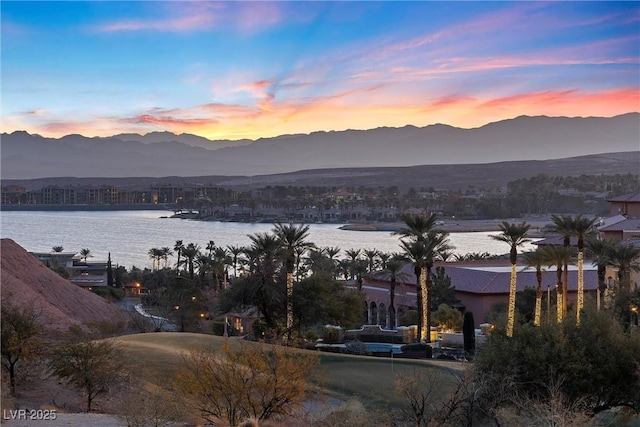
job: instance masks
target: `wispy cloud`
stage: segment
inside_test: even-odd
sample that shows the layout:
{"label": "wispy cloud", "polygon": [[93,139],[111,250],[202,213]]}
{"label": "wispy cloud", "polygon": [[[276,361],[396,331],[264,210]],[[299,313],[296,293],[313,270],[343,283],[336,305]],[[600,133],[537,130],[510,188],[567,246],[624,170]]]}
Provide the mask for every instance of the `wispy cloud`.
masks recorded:
{"label": "wispy cloud", "polygon": [[107,32],[145,31],[143,30],[177,32],[188,32],[211,29],[214,25],[216,21],[215,16],[209,15],[195,15],[175,18],[154,20],[125,20],[102,25],[97,30]]}
{"label": "wispy cloud", "polygon": [[215,29],[234,29],[241,32],[253,32],[262,30],[279,24],[284,18],[281,6],[278,2],[218,2],[196,1],[194,2],[162,2],[153,4],[164,6],[160,11],[161,16],[150,16],[133,19],[124,19],[97,25],[96,30],[100,32],[126,32],[143,31],[166,32],[190,32],[209,31]]}

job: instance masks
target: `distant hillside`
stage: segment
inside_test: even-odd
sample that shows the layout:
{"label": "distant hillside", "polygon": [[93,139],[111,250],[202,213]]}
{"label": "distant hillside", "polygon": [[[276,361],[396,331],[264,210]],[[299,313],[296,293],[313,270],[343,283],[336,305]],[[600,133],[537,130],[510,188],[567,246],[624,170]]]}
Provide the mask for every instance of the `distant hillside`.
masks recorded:
{"label": "distant hillside", "polygon": [[192,135],[176,135],[164,132],[145,135],[126,134],[108,138],[89,138],[79,135],[69,135],[59,139],[46,138],[21,131],[2,135],[1,166],[0,176],[3,180],[69,176],[78,177],[104,177],[219,176],[250,176],[287,173],[301,170],[470,164],[476,165],[512,161],[548,160],[613,152],[640,152],[640,113],[630,113],[610,118],[521,117],[489,124],[475,129],[462,129],[444,125],[435,125],[423,127],[383,128],[359,131],[317,132],[307,135],[288,135],[251,141],[211,141]]}
{"label": "distant hillside", "polygon": [[79,178],[67,177],[24,180],[3,180],[3,185],[20,185],[29,191],[39,189],[49,185],[62,186],[78,185],[86,186],[113,185],[123,189],[144,189],[157,185],[189,186],[195,183],[206,185],[240,189],[252,189],[269,186],[332,186],[337,187],[360,186],[396,186],[401,189],[429,187],[446,190],[463,190],[471,186],[477,188],[493,188],[503,186],[508,182],[544,174],[551,176],[577,176],[585,174],[640,174],[640,150],[632,152],[602,154],[541,161],[525,161],[503,162],[473,165],[460,164],[446,165],[427,165],[407,167],[319,169],[280,174],[249,176],[200,176],[182,177],[170,176],[157,178],[139,177],[117,178]]}
{"label": "distant hillside", "polygon": [[114,304],[91,292],[81,288],[55,273],[11,239],[1,239],[0,250],[1,254],[2,298],[7,298],[14,304],[18,306],[28,306],[40,313],[40,318],[48,328],[64,331],[73,325],[85,326],[97,322],[123,322],[125,325],[129,318],[125,312]]}

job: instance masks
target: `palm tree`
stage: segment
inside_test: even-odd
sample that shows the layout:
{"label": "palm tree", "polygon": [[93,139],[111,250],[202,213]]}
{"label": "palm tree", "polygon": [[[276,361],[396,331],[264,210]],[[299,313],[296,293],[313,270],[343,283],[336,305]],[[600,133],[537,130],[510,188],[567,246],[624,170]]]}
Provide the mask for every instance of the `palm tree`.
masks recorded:
{"label": "palm tree", "polygon": [[430,340],[430,333],[426,334],[426,326],[429,322],[430,313],[428,307],[428,301],[426,279],[426,264],[427,252],[425,246],[422,242],[407,240],[401,240],[400,245],[403,251],[403,257],[413,264],[416,278],[417,295],[416,299],[418,315],[419,320],[418,325],[417,337],[419,341],[424,340]]}
{"label": "palm tree", "polygon": [[173,250],[174,248],[174,250],[177,255],[176,270],[177,275],[179,275],[179,271],[181,263],[181,259],[182,252],[184,249],[184,245],[182,240],[177,240],[175,243]]}
{"label": "palm tree", "polygon": [[58,253],[62,252],[64,248],[62,247],[64,246],[53,246],[52,249],[52,251]]}
{"label": "palm tree", "polygon": [[330,259],[335,261],[335,257],[340,253],[341,249],[338,247],[326,247],[321,250],[330,258],[328,259]]}
{"label": "palm tree", "polygon": [[205,284],[207,273],[212,270],[212,261],[209,255],[202,253],[198,253],[195,258],[194,263],[197,268],[199,280],[201,285]]}
{"label": "palm tree", "polygon": [[391,253],[381,252],[378,255],[380,259],[380,264],[382,269],[386,269],[387,267],[387,262],[392,258],[392,254]]}
{"label": "palm tree", "polygon": [[431,276],[431,269],[436,259],[442,259],[440,253],[447,252],[451,247],[448,241],[448,233],[435,230],[436,222],[436,215],[432,214],[427,217],[421,216],[403,216],[402,218],[406,226],[393,233],[410,240],[401,240],[401,245],[407,257],[413,262],[418,282],[419,306],[419,313],[421,321],[419,328],[420,338],[431,343],[431,304],[430,299],[432,283]]}
{"label": "palm tree", "polygon": [[613,247],[610,253],[610,257],[611,265],[618,269],[618,282],[620,287],[624,292],[629,293],[631,292],[631,271],[640,271],[640,267],[637,263],[640,259],[640,248],[631,244],[619,243]]}
{"label": "palm tree", "polygon": [[241,246],[228,245],[227,248],[228,252],[231,254],[234,273],[234,277],[237,277],[237,266],[239,261],[239,257],[245,250],[245,248]]}
{"label": "palm tree", "polygon": [[293,326],[293,297],[294,269],[296,261],[296,249],[309,249],[315,246],[311,243],[306,241],[309,235],[309,225],[297,225],[276,223],[273,231],[280,240],[282,247],[282,252],[286,273],[287,307],[286,329],[290,332]]}
{"label": "palm tree", "polygon": [[215,282],[216,287],[218,287],[221,281],[221,276],[222,278],[223,288],[226,288],[227,268],[228,264],[230,260],[229,254],[225,248],[219,247],[215,249],[213,255],[212,264]]}
{"label": "palm tree", "polygon": [[372,272],[374,269],[376,265],[376,258],[379,254],[379,251],[375,249],[371,250],[364,250],[364,255],[367,257],[368,261],[368,272]]}
{"label": "palm tree", "polygon": [[546,264],[545,255],[539,246],[537,250],[523,253],[523,259],[527,267],[536,269],[537,288],[536,291],[536,299],[534,313],[534,326],[540,326],[541,322],[541,316],[542,294],[543,294],[542,287],[542,274],[543,268]]}
{"label": "palm tree", "polygon": [[509,293],[508,316],[507,330],[506,333],[508,337],[513,336],[513,332],[515,320],[515,309],[517,274],[517,248],[531,240],[526,238],[530,226],[524,222],[520,224],[509,223],[504,220],[500,225],[501,234],[490,236],[494,239],[506,243],[510,246],[510,253],[511,273]]}
{"label": "palm tree", "polygon": [[348,259],[349,266],[348,270],[349,272],[349,277],[350,279],[354,279],[355,275],[355,267],[361,253],[361,249],[354,249],[353,248],[345,250],[345,254],[347,255]]}
{"label": "palm tree", "polygon": [[209,251],[209,257],[212,257],[212,254],[216,247],[214,241],[212,240],[210,240],[206,246],[205,250]]}
{"label": "palm tree", "polygon": [[[574,234],[574,227],[573,220],[570,216],[566,216],[552,215],[552,220],[554,224],[554,231],[562,237],[563,241],[563,246],[567,248],[571,247],[571,238]],[[568,284],[568,264],[564,264],[564,277],[563,281],[565,286],[569,285]],[[567,311],[568,298],[564,298],[562,302],[562,307],[563,313],[564,315]]]}
{"label": "palm tree", "polygon": [[426,328],[427,328],[429,338],[427,342],[430,342],[431,320],[431,306],[432,274],[432,268],[436,260],[443,260],[443,254],[448,253],[452,246],[450,246],[448,238],[449,234],[445,232],[434,230],[432,230],[427,233],[427,238],[425,242],[426,252],[426,258],[425,262],[426,272],[426,301],[425,305],[427,308]]}
{"label": "palm tree", "polygon": [[428,217],[420,216],[403,215],[402,220],[406,226],[392,233],[394,235],[399,235],[403,238],[407,238],[415,240],[424,240],[428,232],[435,228],[436,218],[436,214],[432,214]]}
{"label": "palm tree", "polygon": [[149,249],[148,254],[149,257],[152,261],[152,271],[158,270],[157,265],[158,263],[159,265],[159,259],[160,257],[158,248],[153,248]]}
{"label": "palm tree", "polygon": [[578,251],[577,255],[578,271],[576,315],[576,321],[579,326],[580,323],[580,316],[584,303],[584,257],[583,250],[585,246],[585,237],[593,233],[596,219],[588,219],[579,214],[572,220],[573,232],[577,238],[577,245]]}
{"label": "palm tree", "polygon": [[200,252],[200,248],[198,244],[190,243],[182,249],[182,253],[186,259],[187,266],[188,266],[189,277],[192,281],[194,278],[194,261]]}
{"label": "palm tree", "polygon": [[163,261],[163,268],[168,268],[168,259],[173,253],[170,247],[163,247],[161,248],[160,249],[160,256]]}
{"label": "palm tree", "polygon": [[264,317],[265,321],[270,328],[275,328],[276,324],[275,312],[272,308],[281,301],[275,287],[276,265],[276,258],[281,252],[281,241],[279,237],[274,234],[266,233],[257,233],[248,236],[253,243],[244,251],[248,258],[251,275],[257,278],[257,285],[255,291],[258,296],[258,307]]}
{"label": "palm tree", "polygon": [[567,282],[563,282],[563,272],[572,260],[574,250],[570,247],[555,245],[551,245],[542,247],[543,257],[545,260],[545,264],[551,267],[555,266],[557,279],[556,285],[557,301],[557,322],[561,323],[565,312],[564,308],[565,304],[564,301],[568,298],[567,286]]}
{"label": "palm tree", "polygon": [[396,257],[389,259],[384,270],[384,271],[389,277],[390,282],[389,291],[390,306],[389,307],[389,327],[392,329],[396,329],[396,320],[395,297],[395,290],[397,282],[402,280],[406,280],[407,274],[402,271],[403,266],[406,265],[404,261]]}
{"label": "palm tree", "polygon": [[82,259],[86,262],[88,257],[92,257],[94,255],[91,255],[91,250],[87,248],[83,248],[80,252],[81,258]]}
{"label": "palm tree", "polygon": [[599,238],[596,236],[590,236],[587,240],[586,245],[589,256],[593,258],[592,264],[597,267],[598,288],[596,302],[597,300],[597,310],[600,311],[602,294],[606,289],[606,284],[605,279],[607,266],[611,264],[611,256],[615,243],[609,240]]}
{"label": "palm tree", "polygon": [[368,264],[366,260],[360,259],[356,259],[353,263],[352,261],[350,268],[356,280],[357,286],[358,291],[362,291],[363,281],[364,277],[368,271]]}
{"label": "palm tree", "polygon": [[322,249],[322,251],[329,259],[334,265],[334,271],[333,275],[334,281],[337,277],[337,266],[338,268],[336,256],[340,253],[341,249],[338,247],[326,247]]}

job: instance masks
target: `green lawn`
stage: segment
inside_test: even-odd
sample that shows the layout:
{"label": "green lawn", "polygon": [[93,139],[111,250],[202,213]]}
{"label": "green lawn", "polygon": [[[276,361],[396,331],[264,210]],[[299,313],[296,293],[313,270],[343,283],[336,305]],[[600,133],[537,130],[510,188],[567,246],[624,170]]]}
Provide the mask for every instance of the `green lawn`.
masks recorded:
{"label": "green lawn", "polygon": [[[410,373],[415,369],[435,369],[437,374],[443,375],[442,383],[446,384],[447,369],[461,369],[464,365],[457,363],[436,361],[382,358],[317,352],[320,362],[314,384],[325,392],[337,398],[346,400],[352,397],[356,397],[368,406],[396,408],[404,404],[403,398],[395,393],[395,379],[398,374],[404,372]],[[238,339],[201,334],[169,332],[130,335],[113,338],[122,345],[134,371],[138,373],[149,381],[161,387],[174,380],[180,362],[182,353],[194,348],[208,347],[218,350],[227,339],[233,345],[238,343]],[[442,393],[448,392],[444,386]]]}

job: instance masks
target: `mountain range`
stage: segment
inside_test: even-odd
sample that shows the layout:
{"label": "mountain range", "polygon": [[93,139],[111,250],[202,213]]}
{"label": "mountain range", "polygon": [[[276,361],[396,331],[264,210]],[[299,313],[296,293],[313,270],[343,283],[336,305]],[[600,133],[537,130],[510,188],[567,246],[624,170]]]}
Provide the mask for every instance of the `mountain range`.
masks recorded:
{"label": "mountain range", "polygon": [[91,138],[80,135],[68,135],[58,139],[39,136],[20,131],[2,134],[0,179],[29,179],[51,177],[88,177],[247,176],[278,174],[307,170],[346,168],[405,167],[424,165],[473,165],[517,161],[538,161],[610,153],[640,151],[640,113],[629,113],[609,118],[594,117],[582,118],[524,116],[492,123],[473,129],[465,129],[439,124],[424,127],[380,128],[365,130],[335,131],[238,141],[208,139],[194,135],[157,132],[144,135],[130,134]]}

